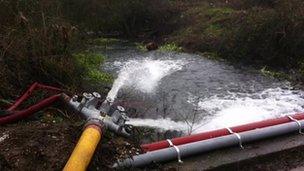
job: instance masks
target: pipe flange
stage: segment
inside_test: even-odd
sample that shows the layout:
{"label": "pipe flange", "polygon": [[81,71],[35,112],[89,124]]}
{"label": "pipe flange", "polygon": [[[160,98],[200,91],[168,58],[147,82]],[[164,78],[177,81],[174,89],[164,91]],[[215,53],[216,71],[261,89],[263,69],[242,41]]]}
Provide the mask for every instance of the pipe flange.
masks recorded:
{"label": "pipe flange", "polygon": [[107,96],[106,101],[109,102],[111,105],[114,101],[112,98],[108,97]]}
{"label": "pipe flange", "polygon": [[121,112],[125,112],[125,111],[124,107],[120,106],[117,106],[117,109]]}
{"label": "pipe flange", "polygon": [[100,127],[100,128],[103,132],[106,128],[105,124],[104,123],[101,119],[95,118],[88,118],[85,125],[84,124],[84,128],[90,125],[95,125],[99,127]]}
{"label": "pipe flange", "polygon": [[83,97],[87,100],[91,99],[93,96],[91,93],[88,93],[84,92],[83,95]]}
{"label": "pipe flange", "polygon": [[98,92],[94,92],[92,93],[93,97],[100,99],[101,97],[101,96]]}
{"label": "pipe flange", "polygon": [[302,131],[302,126],[300,121],[296,119],[289,115],[287,117],[292,121],[296,122],[299,128],[299,134],[304,134]]}
{"label": "pipe flange", "polygon": [[229,127],[226,127],[226,128],[230,134],[233,134],[237,136],[235,137],[237,137],[239,141],[239,145],[241,149],[245,149],[244,148],[242,144],[242,140],[240,134],[237,133],[232,131]]}
{"label": "pipe flange", "polygon": [[124,121],[129,121],[130,120],[126,113],[121,113],[121,116]]}

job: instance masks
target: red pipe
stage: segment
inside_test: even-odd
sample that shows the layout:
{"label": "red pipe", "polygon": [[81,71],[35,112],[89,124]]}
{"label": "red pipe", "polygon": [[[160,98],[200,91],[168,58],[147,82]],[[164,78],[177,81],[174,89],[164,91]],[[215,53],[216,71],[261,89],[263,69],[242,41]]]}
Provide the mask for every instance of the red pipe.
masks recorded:
{"label": "red pipe", "polygon": [[22,102],[29,98],[29,97],[33,92],[36,89],[48,90],[58,92],[62,92],[62,90],[58,88],[54,87],[41,84],[40,84],[36,82],[34,83],[30,86],[30,87],[22,96],[17,99],[19,100],[16,100],[12,106],[7,109],[7,111],[12,111],[16,109]]}
{"label": "red pipe", "polygon": [[24,101],[31,95],[37,86],[38,84],[36,81],[35,83],[31,85],[29,89],[20,97],[16,100],[12,106],[7,109],[8,111],[12,111],[14,110]]}
{"label": "red pipe", "polygon": [[58,92],[63,92],[63,90],[59,88],[55,87],[42,84],[38,84],[37,87],[38,88],[45,90],[48,90]]}
{"label": "red pipe", "polygon": [[[228,135],[230,134],[228,130],[226,129],[217,129],[219,130],[215,130],[201,133],[177,138],[171,139],[171,142],[175,145],[179,145],[194,142],[213,138]],[[291,119],[287,117],[280,117],[282,118],[270,119],[266,120],[242,125],[229,128],[233,131],[237,133],[265,127],[291,122]],[[156,142],[149,144],[145,144],[141,145],[142,150],[145,152],[152,151],[169,147],[170,145],[168,141],[164,140],[162,141]],[[301,113],[297,114],[291,115],[291,117],[297,120],[301,120],[304,119],[304,113]]]}
{"label": "red pipe", "polygon": [[[61,94],[57,94],[47,98],[32,106],[24,110],[18,111],[8,111],[11,112],[9,115],[2,117],[0,117],[0,125],[2,125],[8,123],[13,122],[17,120],[25,118],[36,112],[37,112],[42,109],[53,104],[53,103],[61,98]],[[20,97],[19,101],[21,99]],[[24,97],[23,95],[22,97]]]}

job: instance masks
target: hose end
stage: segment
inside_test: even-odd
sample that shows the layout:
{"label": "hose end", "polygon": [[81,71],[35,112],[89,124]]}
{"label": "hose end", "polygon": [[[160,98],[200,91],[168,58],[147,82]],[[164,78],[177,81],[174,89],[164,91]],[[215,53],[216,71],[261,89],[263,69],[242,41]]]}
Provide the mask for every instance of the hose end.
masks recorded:
{"label": "hose end", "polygon": [[88,120],[86,124],[84,125],[84,129],[89,128],[93,128],[97,129],[100,133],[104,131],[106,129],[104,124],[101,122],[92,120]]}

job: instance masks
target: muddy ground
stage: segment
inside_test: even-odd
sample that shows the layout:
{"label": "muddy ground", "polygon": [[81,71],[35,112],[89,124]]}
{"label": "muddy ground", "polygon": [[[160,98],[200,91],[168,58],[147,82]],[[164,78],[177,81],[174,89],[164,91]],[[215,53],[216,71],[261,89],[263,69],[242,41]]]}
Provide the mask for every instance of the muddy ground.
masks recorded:
{"label": "muddy ground", "polygon": [[[77,117],[66,115],[70,118],[64,118],[61,120],[47,112],[44,112],[45,117],[37,119],[33,118],[0,127],[0,170],[40,170],[61,170],[64,166],[82,132],[83,124],[82,120]],[[134,142],[114,135],[107,132],[103,137],[102,142],[98,147],[91,163],[90,162],[89,170],[110,170],[112,164],[117,160],[139,152],[138,147]]]}
{"label": "muddy ground", "polygon": [[[50,170],[62,170],[82,132],[84,121],[78,115],[71,113],[68,109],[60,110],[56,108],[48,108],[42,112],[38,112],[33,116],[25,120],[10,124],[5,125],[0,127],[0,171],[13,170],[29,170],[33,171]],[[142,153],[139,149],[140,140],[157,141],[155,140],[170,138],[163,134],[150,129],[136,129],[135,134],[136,139],[126,139],[107,132],[104,135],[101,142],[98,147],[89,166],[88,170],[110,170],[113,163],[119,159],[125,158],[135,154]],[[228,165],[223,165],[215,168],[212,170],[289,170],[300,166],[304,166],[304,155],[303,151],[304,147],[298,147],[298,148],[248,160]],[[167,167],[156,164],[145,169],[146,170],[182,170],[183,166],[175,167]]]}
{"label": "muddy ground", "polygon": [[[67,118],[60,122],[51,122],[43,120],[38,120],[32,119],[12,124],[5,125],[0,127],[0,170],[60,170],[63,168],[75,145],[80,136],[83,126],[81,120],[77,118]],[[289,151],[283,151],[277,154],[273,154],[233,164],[220,166],[211,170],[289,170],[300,166],[304,166],[304,159],[303,146]],[[138,148],[138,142],[134,140],[130,141],[112,134],[106,133],[97,149],[92,161],[89,166],[89,170],[111,170],[111,165],[118,159],[124,158],[140,152]],[[182,164],[177,167],[163,167],[160,165],[155,165],[145,169],[146,170],[183,170]]]}

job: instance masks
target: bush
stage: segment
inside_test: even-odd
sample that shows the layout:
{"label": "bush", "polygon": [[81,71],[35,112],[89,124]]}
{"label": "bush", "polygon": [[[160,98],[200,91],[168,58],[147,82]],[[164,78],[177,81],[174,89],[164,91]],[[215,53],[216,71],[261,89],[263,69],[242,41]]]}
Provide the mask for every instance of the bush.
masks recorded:
{"label": "bush", "polygon": [[202,52],[209,51],[213,51],[211,52],[218,51],[223,45],[223,41],[225,38],[227,32],[230,32],[233,27],[232,20],[234,20],[233,15],[238,12],[231,8],[227,7],[210,7],[209,4],[202,4],[199,7],[191,8],[185,12],[184,16],[186,21],[184,28],[178,31],[172,40],[176,42],[180,45],[188,49],[193,51],[198,50]]}
{"label": "bush", "polygon": [[247,12],[243,20],[241,21],[239,26],[233,32],[234,37],[233,44],[230,49],[223,49],[222,54],[229,55],[230,57],[243,62],[264,64],[276,68],[289,68],[298,66],[298,61],[302,61],[302,59],[304,52],[304,2],[296,0],[291,2],[286,0],[281,0],[272,8],[253,8]]}
{"label": "bush", "polygon": [[45,0],[46,1],[30,0],[25,1],[15,0],[4,0],[0,2],[0,19],[1,23],[0,28],[0,63],[1,67],[0,74],[1,89],[0,90],[0,96],[5,97],[13,97],[30,84],[36,81],[56,85],[69,89],[73,89],[79,86],[79,70],[70,53],[74,47],[73,43],[77,37],[77,29],[67,21],[60,15],[61,7],[59,1]]}
{"label": "bush", "polygon": [[[80,48],[85,37],[90,31],[99,32],[106,34],[118,33],[124,36],[131,36],[136,37],[141,34],[146,34],[153,37],[167,32],[169,20],[172,15],[171,7],[171,1],[155,0],[157,1],[139,0],[129,0],[122,2],[118,0],[43,0],[1,0],[0,5],[0,63],[1,67],[0,72],[1,80],[0,91],[0,96],[12,98],[31,83],[36,81],[55,85],[67,88],[72,90],[80,87],[82,80],[87,75],[91,80],[109,82],[111,79],[109,75],[98,71],[99,67],[94,66],[93,69],[85,63],[83,67],[72,55],[73,51]],[[89,54],[84,54],[91,57],[93,56]]]}
{"label": "bush", "polygon": [[[66,8],[66,14],[70,19],[79,24],[83,27],[88,31],[101,32],[104,34],[110,34],[114,35],[118,34],[124,36],[135,37],[139,34],[147,33],[152,35],[157,34],[165,33],[171,27],[167,27],[172,16],[173,11],[170,9],[172,8],[171,3],[167,0],[156,0],[152,1],[148,0],[126,0],[122,2],[121,0],[98,0],[100,1],[92,0],[64,0],[63,3]],[[76,13],[72,11],[78,11]]]}
{"label": "bush", "polygon": [[246,0],[242,1],[236,0],[230,0],[227,3],[220,1],[212,5],[203,2],[196,6],[188,8],[183,14],[183,29],[178,30],[173,36],[172,41],[177,42],[177,44],[193,51],[209,52],[218,54],[222,57],[232,61],[245,63],[253,65],[268,66],[272,68],[284,68],[282,69],[298,68],[303,60],[304,48],[304,1],[298,0],[288,1],[290,0],[269,0],[265,1],[253,0]]}

